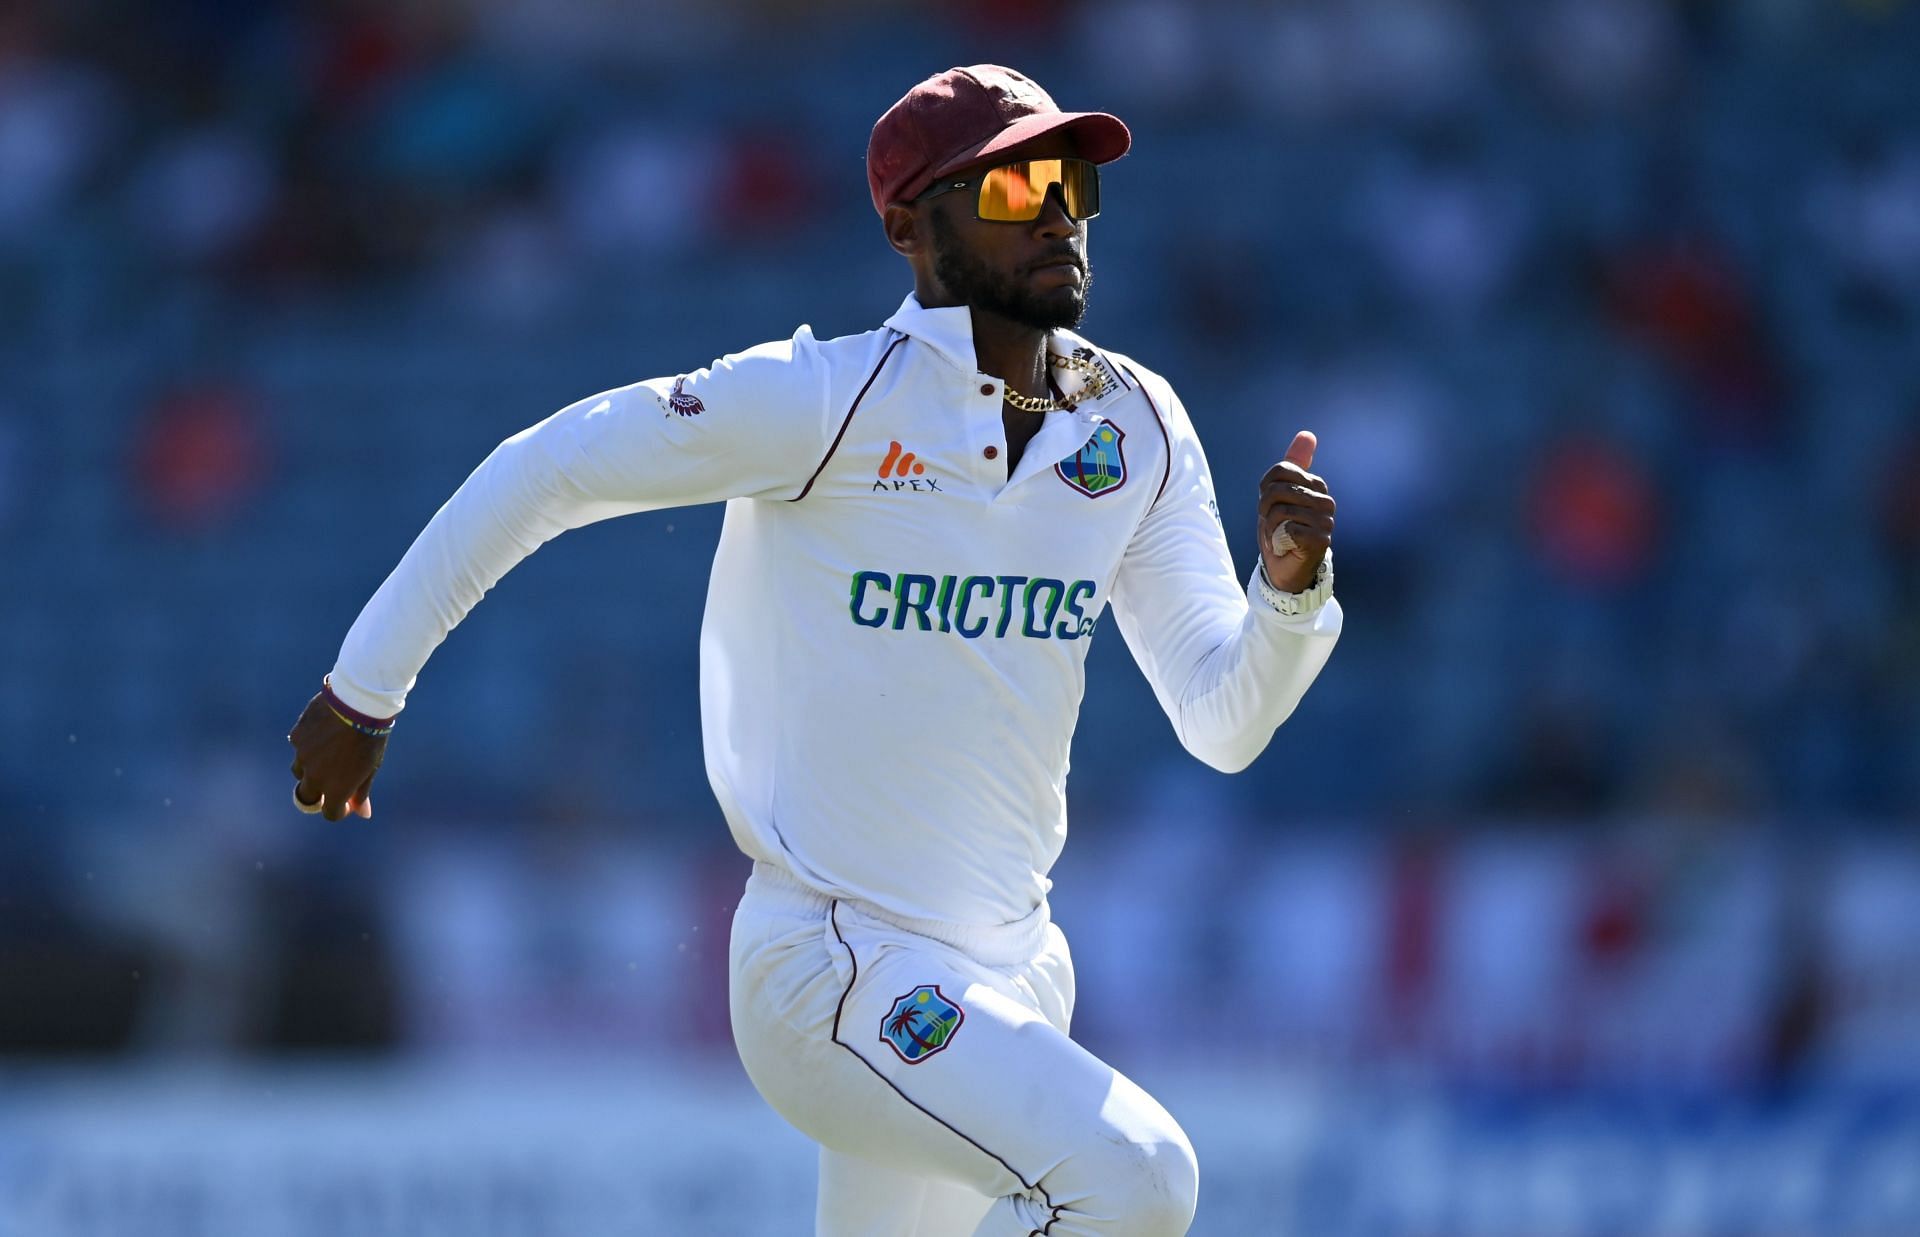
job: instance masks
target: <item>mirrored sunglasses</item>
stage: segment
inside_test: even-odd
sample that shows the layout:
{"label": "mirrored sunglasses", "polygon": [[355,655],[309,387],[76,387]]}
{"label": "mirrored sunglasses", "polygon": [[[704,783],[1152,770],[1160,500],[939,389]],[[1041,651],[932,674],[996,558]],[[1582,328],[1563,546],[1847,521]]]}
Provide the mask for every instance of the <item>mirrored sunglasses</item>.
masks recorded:
{"label": "mirrored sunglasses", "polygon": [[983,221],[1020,222],[1032,221],[1040,215],[1049,192],[1058,184],[1069,217],[1075,220],[1091,219],[1100,213],[1098,166],[1078,158],[1054,158],[1017,161],[1001,165],[964,179],[938,181],[918,197],[917,201],[977,185],[976,216]]}

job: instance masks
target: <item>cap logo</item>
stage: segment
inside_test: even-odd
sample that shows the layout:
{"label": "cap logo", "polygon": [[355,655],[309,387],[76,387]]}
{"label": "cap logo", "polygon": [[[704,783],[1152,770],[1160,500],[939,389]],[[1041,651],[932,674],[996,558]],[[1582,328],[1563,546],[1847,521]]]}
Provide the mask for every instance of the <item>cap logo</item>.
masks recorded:
{"label": "cap logo", "polygon": [[1034,83],[1029,80],[1009,76],[1005,80],[990,87],[1011,103],[1015,104],[1020,112],[1027,113],[1058,110],[1052,99]]}

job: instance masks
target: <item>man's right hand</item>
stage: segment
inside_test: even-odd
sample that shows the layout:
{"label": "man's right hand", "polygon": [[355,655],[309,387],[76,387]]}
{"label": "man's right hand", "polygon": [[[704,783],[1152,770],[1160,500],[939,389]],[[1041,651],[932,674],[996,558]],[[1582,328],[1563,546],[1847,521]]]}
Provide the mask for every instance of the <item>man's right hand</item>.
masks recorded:
{"label": "man's right hand", "polygon": [[328,821],[340,820],[349,812],[371,819],[370,787],[384,758],[388,737],[363,735],[337,713],[324,694],[319,692],[310,700],[287,737],[295,752],[290,771],[297,780],[294,792],[296,803],[308,812],[317,809]]}

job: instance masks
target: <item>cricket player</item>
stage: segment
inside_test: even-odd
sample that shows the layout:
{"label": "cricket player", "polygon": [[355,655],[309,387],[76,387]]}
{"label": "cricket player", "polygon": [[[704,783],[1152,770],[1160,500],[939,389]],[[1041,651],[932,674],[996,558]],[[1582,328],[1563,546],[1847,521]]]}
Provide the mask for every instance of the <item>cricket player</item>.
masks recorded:
{"label": "cricket player", "polygon": [[729,970],[733,1032],[746,1071],[769,1104],[821,1145],[816,1231],[824,1237],[1158,1237],[1187,1232],[1197,1200],[1197,1167],[1190,1141],[1158,1101],[1068,1036],[1075,989],[1067,942],[1048,914],[1049,873],[1066,837],[1065,784],[1088,646],[1108,610],[1188,751],[1228,773],[1256,758],[1330,656],[1342,624],[1328,557],[1335,510],[1306,431],[1260,479],[1255,569],[1239,584],[1196,428],[1165,378],[1079,336],[1090,278],[1087,223],[1101,210],[1099,168],[1129,150],[1130,132],[1111,114],[1062,112],[1040,87],[1012,69],[976,64],[920,82],[877,121],[867,151],[868,186],[888,242],[912,269],[913,292],[879,330],[821,341],[808,328],[688,372],[592,395],[502,442],[437,513],[366,606],[292,734],[295,803],[330,820],[371,813],[370,790],[396,717],[431,652],[506,571],[559,532],[630,512],[726,500],[700,639],[702,728],[708,774],[733,836],[754,865],[734,918]]}

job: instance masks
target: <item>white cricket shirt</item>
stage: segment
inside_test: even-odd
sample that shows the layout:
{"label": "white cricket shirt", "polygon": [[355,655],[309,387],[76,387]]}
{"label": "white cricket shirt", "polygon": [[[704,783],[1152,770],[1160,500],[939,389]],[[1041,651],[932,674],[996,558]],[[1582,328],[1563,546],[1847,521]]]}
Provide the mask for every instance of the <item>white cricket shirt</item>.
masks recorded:
{"label": "white cricket shirt", "polygon": [[[1343,621],[1337,601],[1301,618],[1284,618],[1235,575],[1208,468],[1192,423],[1165,380],[1126,358],[1057,331],[1049,347],[1094,361],[1108,389],[1045,418],[1009,478],[1000,380],[978,372],[968,308],[923,309],[911,295],[881,330],[820,342],[807,328],[683,376],[650,380],[586,398],[501,443],[433,518],[349,630],[331,681],[347,704],[378,717],[398,713],[430,653],[503,574],[558,532],[625,513],[727,499],[700,639],[702,721],[707,772],[738,846],[830,896],[858,898],[910,918],[993,925],[1023,919],[1043,903],[1066,833],[1065,786],[1089,643],[1108,607],[1185,748],[1214,768],[1236,772],[1257,757],[1330,656]],[[1077,372],[1054,370],[1068,396],[1085,389]]]}

